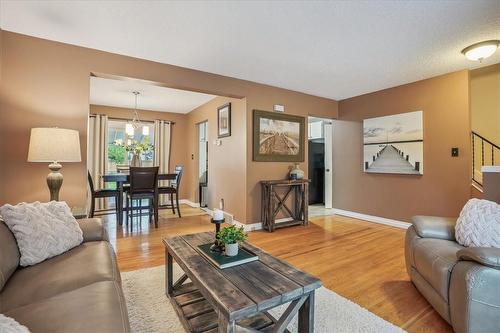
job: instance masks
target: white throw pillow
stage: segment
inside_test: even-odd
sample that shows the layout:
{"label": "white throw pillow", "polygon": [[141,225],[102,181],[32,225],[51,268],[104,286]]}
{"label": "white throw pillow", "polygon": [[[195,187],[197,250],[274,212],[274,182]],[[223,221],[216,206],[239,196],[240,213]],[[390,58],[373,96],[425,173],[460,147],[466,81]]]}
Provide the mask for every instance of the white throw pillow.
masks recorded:
{"label": "white throw pillow", "polygon": [[0,207],[0,214],[5,222],[16,238],[21,256],[20,261],[20,266],[28,266],[33,265],[65,252],[82,243],[83,239],[83,233],[72,214],[70,209],[65,202],[60,202],[52,201],[48,203],[33,202],[35,203],[21,203],[15,206],[7,205]]}
{"label": "white throw pillow", "polygon": [[0,332],[5,333],[30,333],[30,332],[27,327],[23,326],[13,319],[2,314],[0,314]]}
{"label": "white throw pillow", "polygon": [[463,208],[457,221],[455,228],[455,236],[458,243],[467,247],[491,247],[500,248],[500,205],[492,201],[476,199],[470,199]]}

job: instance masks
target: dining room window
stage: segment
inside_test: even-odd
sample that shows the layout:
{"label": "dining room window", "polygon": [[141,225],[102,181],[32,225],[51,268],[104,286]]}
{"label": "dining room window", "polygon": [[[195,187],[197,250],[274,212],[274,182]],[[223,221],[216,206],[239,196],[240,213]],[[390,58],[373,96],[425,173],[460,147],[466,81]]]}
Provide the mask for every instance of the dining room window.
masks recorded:
{"label": "dining room window", "polygon": [[[129,122],[127,120],[115,119],[109,119],[108,124],[108,150],[107,169],[109,172],[113,172],[117,171],[117,167],[124,166],[129,166],[132,158],[132,153],[128,152],[125,146],[128,145],[134,141],[141,143],[147,142],[154,145],[154,123],[150,122],[142,122],[139,130],[135,130],[133,135],[128,135],[126,131],[126,127]],[[154,151],[152,150],[139,155],[142,162],[142,166],[153,166],[154,162]]]}

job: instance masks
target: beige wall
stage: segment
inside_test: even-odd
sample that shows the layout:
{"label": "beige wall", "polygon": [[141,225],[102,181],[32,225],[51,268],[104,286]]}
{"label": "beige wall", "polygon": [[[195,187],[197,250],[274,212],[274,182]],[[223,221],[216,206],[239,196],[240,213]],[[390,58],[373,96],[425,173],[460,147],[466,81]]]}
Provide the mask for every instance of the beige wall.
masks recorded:
{"label": "beige wall", "polygon": [[471,112],[471,124],[472,130],[492,141],[500,145],[500,63],[495,65],[490,66],[474,70],[470,72],[470,90]]}
{"label": "beige wall", "polygon": [[[225,211],[232,213],[237,221],[246,221],[246,181],[246,100],[223,97],[218,97],[191,111],[188,115],[188,129],[187,133],[189,145],[186,147],[189,158],[186,186],[189,190],[189,199],[194,202],[198,202],[198,186],[199,182],[198,175],[198,131],[197,124],[208,120],[208,191],[208,208],[219,207],[219,202],[222,197],[225,203]],[[213,143],[217,138],[217,108],[227,103],[231,103],[231,136],[220,139],[222,144],[218,146]],[[190,159],[192,154],[194,158]]]}
{"label": "beige wall", "polygon": [[[339,102],[339,119],[334,126],[334,163],[333,167],[334,181],[334,207],[366,214],[407,221],[414,215],[421,214],[447,216],[456,216],[470,195],[470,179],[471,161],[470,146],[469,83],[468,70],[453,73],[349,99]],[[422,110],[424,114],[424,176],[384,174],[364,174],[362,163],[363,152],[362,119],[413,111]],[[451,157],[450,153],[451,147],[460,147],[460,157]]]}
{"label": "beige wall", "polygon": [[[246,98],[247,106],[247,134],[246,149],[247,178],[240,181],[246,182],[246,218],[247,223],[260,220],[260,189],[257,181],[262,179],[283,178],[287,173],[290,163],[273,163],[253,162],[251,156],[251,109],[271,110],[276,103],[285,105],[286,113],[336,118],[338,105],[336,101],[264,85],[184,68],[133,58],[2,31],[2,81],[0,85],[0,151],[2,170],[0,177],[0,203],[15,203],[21,201],[47,200],[48,196],[45,180],[48,169],[45,163],[38,164],[26,162],[30,128],[38,126],[54,126],[76,129],[80,134],[82,152],[86,152],[86,141],[89,107],[89,75],[93,72],[147,80],[159,83],[169,87],[237,98]],[[83,206],[86,198],[85,156],[81,163],[64,163],[63,169],[65,181],[60,196],[72,206]],[[304,171],[307,164],[302,163]]]}
{"label": "beige wall", "polygon": [[[494,65],[474,70],[470,72],[470,94],[471,116],[471,127],[473,131],[499,146],[500,146],[500,64]],[[475,179],[481,181],[482,177],[481,172],[481,152],[483,148],[481,145],[481,141],[476,139],[474,146],[475,150],[474,159]],[[491,165],[492,160],[491,145],[484,143],[484,148],[485,154],[485,165]],[[500,151],[495,149],[493,158],[496,165],[500,165]]]}
{"label": "beige wall", "polygon": [[[172,133],[170,164],[170,168],[173,173],[175,165],[188,165],[188,160],[185,147],[186,143],[187,119],[188,118],[187,114],[151,111],[147,110],[140,110],[140,119],[145,121],[164,120],[175,122],[172,126]],[[107,115],[111,118],[115,117],[116,118],[131,119],[131,109],[97,105],[90,105],[90,114],[103,114]],[[188,190],[181,181],[180,196],[178,196],[182,199],[188,198]]]}

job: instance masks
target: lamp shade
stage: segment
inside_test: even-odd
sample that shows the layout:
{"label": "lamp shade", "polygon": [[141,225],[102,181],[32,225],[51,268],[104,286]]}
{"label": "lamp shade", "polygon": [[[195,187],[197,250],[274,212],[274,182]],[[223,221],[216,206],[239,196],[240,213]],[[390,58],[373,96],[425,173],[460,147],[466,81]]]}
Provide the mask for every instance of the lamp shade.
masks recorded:
{"label": "lamp shade", "polygon": [[53,128],[32,128],[31,133],[29,146],[28,159],[29,162],[81,162],[81,157],[79,135],[78,131],[69,129]]}

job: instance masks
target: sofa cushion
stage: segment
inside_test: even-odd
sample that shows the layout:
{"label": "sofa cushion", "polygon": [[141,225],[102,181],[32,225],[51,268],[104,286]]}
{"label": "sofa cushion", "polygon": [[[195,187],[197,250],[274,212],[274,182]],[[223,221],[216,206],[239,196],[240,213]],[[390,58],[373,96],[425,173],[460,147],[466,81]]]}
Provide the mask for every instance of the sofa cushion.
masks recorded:
{"label": "sofa cushion", "polygon": [[438,239],[426,238],[415,240],[414,258],[415,268],[421,275],[435,290],[447,303],[448,301],[448,295],[449,283],[452,269],[457,262],[458,261],[456,253],[463,248],[457,242]]}
{"label": "sofa cushion", "polygon": [[16,241],[12,233],[0,218],[0,292],[1,292],[5,284],[17,268],[19,266],[20,254],[17,245]]}
{"label": "sofa cushion", "polygon": [[33,265],[60,254],[79,245],[83,241],[82,231],[72,214],[68,205],[64,202],[51,201],[47,203],[33,202],[35,203],[21,203],[14,206],[7,204],[0,207],[0,214],[15,237],[21,254],[20,263],[22,267]]}
{"label": "sofa cushion", "polygon": [[64,292],[74,290],[98,281],[120,281],[120,275],[116,263],[114,252],[109,242],[87,242],[61,255],[54,257],[39,264],[18,270],[11,277],[0,295],[0,312],[42,300]]}
{"label": "sofa cushion", "polygon": [[469,200],[463,208],[457,221],[455,232],[456,239],[459,244],[469,247],[489,247],[500,248],[500,204],[490,201],[473,198]]}
{"label": "sofa cushion", "polygon": [[125,301],[119,282],[113,281],[103,281],[94,283],[78,289],[55,296],[50,298],[8,311],[6,315],[13,318],[26,327],[33,333],[65,333],[70,332],[74,333],[87,332],[129,332],[129,324]]}

